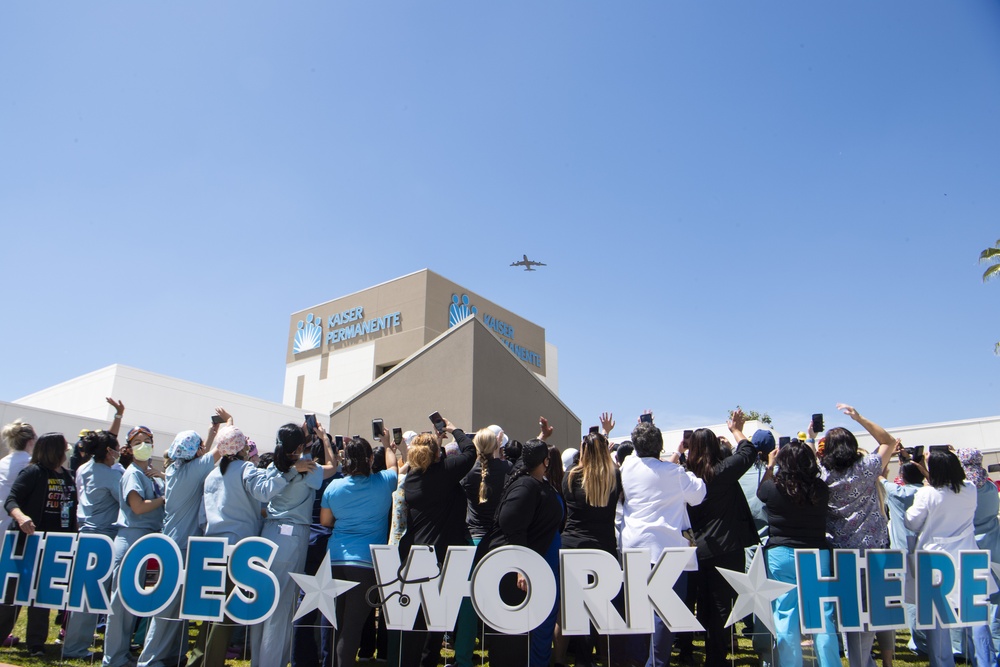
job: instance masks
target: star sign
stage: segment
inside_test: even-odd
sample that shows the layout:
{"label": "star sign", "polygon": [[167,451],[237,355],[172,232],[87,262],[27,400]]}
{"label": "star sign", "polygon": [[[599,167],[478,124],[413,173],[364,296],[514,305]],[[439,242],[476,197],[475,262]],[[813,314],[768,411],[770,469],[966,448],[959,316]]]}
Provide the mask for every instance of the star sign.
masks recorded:
{"label": "star sign", "polygon": [[315,575],[292,573],[290,575],[303,591],[304,596],[293,619],[296,620],[314,610],[319,610],[336,630],[337,626],[335,607],[336,598],[343,593],[358,585],[358,582],[332,579],[329,552],[328,556]]}
{"label": "star sign", "polygon": [[759,618],[774,636],[775,632],[771,602],[797,586],[767,578],[763,558],[763,549],[758,547],[747,573],[718,568],[719,572],[739,594],[725,627],[729,627],[752,612]]}

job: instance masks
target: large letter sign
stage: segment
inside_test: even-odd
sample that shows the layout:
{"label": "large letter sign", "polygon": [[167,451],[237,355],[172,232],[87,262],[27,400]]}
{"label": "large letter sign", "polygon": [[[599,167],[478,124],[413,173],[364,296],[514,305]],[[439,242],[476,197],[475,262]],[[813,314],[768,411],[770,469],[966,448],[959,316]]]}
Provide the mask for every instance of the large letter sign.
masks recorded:
{"label": "large letter sign", "polygon": [[[428,631],[446,631],[454,627],[463,601],[468,598],[479,617],[497,633],[527,633],[546,620],[559,599],[565,635],[589,634],[592,624],[600,634],[649,634],[656,614],[674,633],[703,629],[673,589],[681,574],[695,567],[694,548],[664,549],[654,560],[647,549],[625,549],[620,560],[602,550],[560,550],[558,573],[536,552],[521,546],[504,546],[488,552],[477,563],[475,546],[449,547],[440,565],[432,546],[414,545],[402,563],[397,546],[371,546],[376,585],[366,592],[370,605],[381,605],[387,629],[413,630],[420,613]],[[796,585],[767,579],[760,551],[746,572],[719,570],[738,593],[729,626],[746,613],[767,614],[773,601],[783,595],[797,595],[802,633],[905,628],[904,600],[917,606],[917,628],[975,626],[989,622],[988,597],[996,588],[989,551],[920,551],[910,555],[900,550],[833,550],[831,558],[817,550],[795,550]],[[157,532],[135,540],[118,565],[119,596],[125,609],[139,617],[156,616],[176,604],[181,619],[216,621],[227,616],[244,625],[257,624],[274,613],[282,585],[269,569],[277,550],[275,543],[259,537],[246,538],[231,547],[223,537],[191,537],[187,543],[186,562],[177,543]],[[36,533],[29,537],[12,530],[0,540],[0,585],[13,587],[15,604],[98,613],[110,609],[107,587],[113,571],[113,542],[96,534]],[[330,615],[337,596],[358,584],[332,579],[329,565],[314,575],[292,574],[292,581],[306,592],[298,615],[314,609]],[[512,576],[523,577],[527,590],[517,600],[503,596],[514,592]],[[154,559],[160,567],[156,583],[146,586],[146,565]],[[827,607],[836,607],[836,628],[828,627]],[[774,621],[762,617],[769,629]]]}

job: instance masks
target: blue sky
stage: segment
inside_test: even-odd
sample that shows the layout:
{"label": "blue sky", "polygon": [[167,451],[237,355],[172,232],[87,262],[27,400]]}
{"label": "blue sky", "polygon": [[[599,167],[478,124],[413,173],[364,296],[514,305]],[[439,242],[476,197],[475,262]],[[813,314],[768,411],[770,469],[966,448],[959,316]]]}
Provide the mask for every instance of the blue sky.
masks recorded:
{"label": "blue sky", "polygon": [[[829,3],[665,0],[624,2],[298,2],[4,3],[0,8],[0,270],[6,311],[0,333],[0,399],[9,400],[115,362],[280,401],[288,318],[293,311],[426,267],[540,324],[559,349],[561,396],[588,426],[606,408],[628,424],[644,407],[654,409],[662,426],[683,427],[719,422],[734,404],[769,412],[786,433],[819,410],[835,425],[834,403],[845,400],[886,426],[998,415],[994,342],[1000,339],[1000,284],[983,285],[977,254],[1000,236],[1000,3],[897,0]],[[524,252],[550,264],[534,274],[507,267]]]}

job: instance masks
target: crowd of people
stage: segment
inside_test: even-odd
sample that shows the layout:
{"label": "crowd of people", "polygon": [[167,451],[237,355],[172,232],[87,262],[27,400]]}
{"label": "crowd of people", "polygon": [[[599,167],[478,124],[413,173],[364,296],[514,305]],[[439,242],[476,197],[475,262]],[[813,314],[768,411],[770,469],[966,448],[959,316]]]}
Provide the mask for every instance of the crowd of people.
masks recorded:
{"label": "crowd of people", "polygon": [[[623,549],[647,549],[654,564],[664,548],[694,547],[694,559],[673,586],[704,627],[704,662],[709,667],[731,664],[736,627],[728,622],[737,595],[720,570],[744,571],[761,548],[770,579],[796,583],[795,549],[818,549],[824,576],[831,575],[831,549],[935,549],[956,555],[962,550],[985,549],[1000,563],[1000,494],[982,466],[982,452],[941,446],[908,448],[847,404],[837,407],[873,436],[878,448],[866,453],[849,429],[808,430],[778,446],[771,430],[744,435],[745,417],[737,408],[727,425],[732,441],[704,427],[688,432],[676,447],[666,447],[650,413],[642,415],[627,441],[611,444],[614,417],[606,412],[576,448],[561,451],[547,443],[554,429],[541,417],[537,436],[520,443],[495,424],[469,433],[442,417],[429,432],[382,429],[374,438],[329,436],[321,423],[285,424],[278,429],[273,453],[261,456],[227,411],[219,407],[205,438],[194,431],[180,432],[163,452],[164,470],[152,465],[155,446],[152,430],[137,425],[119,439],[125,404],[110,398],[116,417],[106,430],[82,432],[72,447],[61,433],[38,434],[20,419],[3,427],[2,436],[9,453],[0,460],[0,527],[17,534],[17,551],[34,531],[96,533],[114,540],[114,576],[106,581],[112,612],[104,617],[103,651],[92,646],[101,617],[89,612],[58,612],[62,657],[100,661],[107,667],[215,666],[240,656],[256,667],[345,666],[373,656],[404,667],[439,666],[446,643],[453,651],[452,666],[469,667],[487,657],[495,667],[564,665],[626,667],[693,663],[692,633],[675,634],[655,615],[651,635],[562,635],[558,599],[543,622],[526,635],[507,635],[485,627],[466,598],[452,633],[428,632],[419,614],[413,631],[389,631],[380,624],[371,546],[398,545],[402,563],[415,545],[432,546],[440,567],[450,546],[475,546],[477,559],[501,545],[519,545],[539,554],[558,578],[559,549],[597,549],[619,559]],[[183,559],[191,536],[218,536],[232,545],[247,537],[263,536],[278,547],[269,567],[279,583],[277,607],[265,621],[245,628],[229,619],[201,623],[191,647],[188,622],[180,619],[180,596],[153,619],[135,618],[120,600],[118,566],[131,544],[158,531],[175,541]],[[895,632],[839,632],[832,604],[825,604],[826,628],[807,638],[801,636],[797,594],[793,589],[773,603],[774,637],[752,615],[742,622],[762,665],[797,666],[810,659],[825,667],[841,664],[842,655],[855,667],[891,666],[894,659]],[[957,654],[980,667],[996,665],[1000,620],[966,629],[918,629],[912,596],[905,603],[911,648],[936,666],[953,665]],[[334,578],[359,584],[337,597],[335,620],[313,611],[293,621],[300,593],[291,573],[313,574],[327,567]],[[28,605],[25,645],[31,656],[46,656],[52,610]],[[19,611],[9,585],[0,608],[0,636],[8,646],[22,642],[11,634]],[[524,600],[529,586],[524,576],[513,571],[500,582],[500,596],[512,606]],[[1000,594],[991,576],[988,591],[995,610],[1000,609]],[[900,474],[888,480],[889,463],[896,455]],[[624,617],[623,591],[612,603]]]}

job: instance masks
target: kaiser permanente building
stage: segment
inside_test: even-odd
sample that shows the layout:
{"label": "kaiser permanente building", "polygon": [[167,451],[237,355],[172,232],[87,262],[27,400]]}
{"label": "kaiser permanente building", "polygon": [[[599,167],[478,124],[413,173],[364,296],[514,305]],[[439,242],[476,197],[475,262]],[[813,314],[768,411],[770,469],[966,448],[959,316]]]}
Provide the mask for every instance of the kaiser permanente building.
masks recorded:
{"label": "kaiser permanente building", "polygon": [[428,270],[423,270],[293,314],[289,324],[283,403],[322,415],[329,414],[332,433],[370,435],[370,420],[382,417],[387,426],[420,431],[429,428],[428,415],[436,409],[458,426],[470,429],[498,423],[513,437],[524,440],[538,433],[538,417],[544,415],[557,430],[552,439],[559,447],[578,445],[581,422],[558,398],[557,349],[545,340],[545,329]]}

